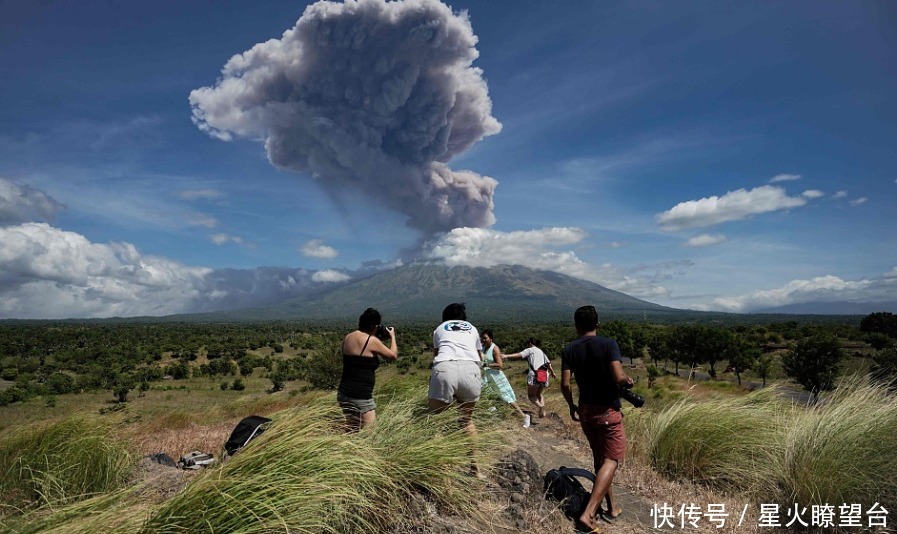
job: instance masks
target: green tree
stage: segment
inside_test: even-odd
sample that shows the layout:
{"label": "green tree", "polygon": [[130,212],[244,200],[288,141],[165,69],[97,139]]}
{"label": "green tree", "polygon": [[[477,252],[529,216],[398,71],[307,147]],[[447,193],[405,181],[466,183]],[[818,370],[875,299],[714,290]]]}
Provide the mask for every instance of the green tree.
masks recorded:
{"label": "green tree", "polygon": [[656,380],[661,374],[657,367],[653,364],[649,364],[646,369],[647,373],[648,381],[648,386],[649,388],[653,387]]}
{"label": "green tree", "polygon": [[771,372],[773,363],[773,355],[768,353],[762,353],[757,359],[754,367],[754,371],[762,380],[763,387],[765,387],[768,378]]}
{"label": "green tree", "polygon": [[811,393],[815,402],[820,392],[834,389],[841,363],[845,355],[840,343],[836,337],[820,335],[806,338],[800,341],[783,356],[782,361],[786,374]]}
{"label": "green tree", "polygon": [[71,393],[75,388],[75,381],[73,377],[67,374],[60,372],[55,372],[49,376],[45,382],[45,386],[54,394],[62,394]]}
{"label": "green tree", "polygon": [[872,374],[873,378],[886,384],[892,390],[897,390],[897,348],[891,347],[877,352],[873,357]]}
{"label": "green tree", "polygon": [[725,355],[728,360],[729,365],[734,371],[739,387],[742,383],[741,374],[745,371],[754,368],[760,355],[760,350],[756,343],[750,341],[744,337],[738,334],[731,336],[730,341],[725,350]]}
{"label": "green tree", "polygon": [[878,351],[894,346],[897,340],[881,332],[871,332],[866,335],[866,342],[869,343],[872,348]]}
{"label": "green tree", "polygon": [[659,362],[668,353],[667,342],[667,336],[665,331],[651,333],[651,334],[646,337],[646,345],[651,359],[655,367],[656,367]]}
{"label": "green tree", "polygon": [[860,331],[868,333],[878,332],[889,336],[893,338],[897,338],[897,316],[889,312],[875,312],[863,318],[860,323]]}
{"label": "green tree", "polygon": [[342,357],[336,344],[328,345],[311,359],[307,360],[300,360],[303,366],[302,373],[304,379],[307,380],[314,389],[333,390],[338,386],[342,371]]}
{"label": "green tree", "polygon": [[271,393],[281,391],[284,389],[286,382],[285,375],[282,371],[277,371],[270,376],[272,384]]}
{"label": "green tree", "polygon": [[614,320],[601,325],[599,329],[601,335],[614,339],[617,343],[623,358],[628,358],[632,365],[634,357],[638,356],[632,329],[626,322],[618,320]]}
{"label": "green tree", "polygon": [[706,363],[708,366],[708,374],[715,379],[716,375],[715,365],[719,360],[723,359],[733,343],[733,334],[726,330],[716,327],[708,327],[698,326],[694,327],[694,352],[695,360],[700,363]]}
{"label": "green tree", "polygon": [[112,382],[112,391],[119,403],[123,403],[127,402],[129,392],[135,387],[136,383],[135,379],[128,373],[121,373],[114,378]]}

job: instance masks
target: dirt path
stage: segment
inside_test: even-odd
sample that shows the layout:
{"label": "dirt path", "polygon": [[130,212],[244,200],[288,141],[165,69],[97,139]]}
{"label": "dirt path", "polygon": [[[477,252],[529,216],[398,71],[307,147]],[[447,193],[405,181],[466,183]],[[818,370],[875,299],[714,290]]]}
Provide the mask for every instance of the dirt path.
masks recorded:
{"label": "dirt path", "polygon": [[[512,445],[529,453],[539,466],[539,471],[543,476],[550,469],[562,466],[583,468],[594,472],[591,450],[584,438],[578,423],[562,417],[555,412],[550,412],[546,418],[540,419],[534,417],[532,426],[528,430],[518,426],[510,433],[515,441]],[[653,504],[630,490],[626,485],[627,469],[624,462],[617,473],[613,487],[617,503],[625,511],[613,524],[601,523],[600,532],[636,533],[650,530],[654,523],[650,514]],[[572,522],[568,522],[570,528],[564,532],[575,532]],[[583,481],[587,489],[591,489],[590,483]]]}

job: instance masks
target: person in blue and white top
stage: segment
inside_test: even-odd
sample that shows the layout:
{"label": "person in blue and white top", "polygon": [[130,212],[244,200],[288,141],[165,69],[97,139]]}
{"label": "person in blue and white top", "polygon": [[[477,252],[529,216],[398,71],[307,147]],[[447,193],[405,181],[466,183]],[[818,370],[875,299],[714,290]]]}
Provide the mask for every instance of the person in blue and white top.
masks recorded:
{"label": "person in blue and white top", "polygon": [[515,410],[523,419],[523,426],[528,429],[530,425],[530,416],[524,412],[516,403],[516,395],[503,370],[503,358],[501,350],[494,342],[492,329],[484,329],[481,336],[481,342],[484,348],[483,357],[483,385],[486,389],[495,391],[499,397]]}

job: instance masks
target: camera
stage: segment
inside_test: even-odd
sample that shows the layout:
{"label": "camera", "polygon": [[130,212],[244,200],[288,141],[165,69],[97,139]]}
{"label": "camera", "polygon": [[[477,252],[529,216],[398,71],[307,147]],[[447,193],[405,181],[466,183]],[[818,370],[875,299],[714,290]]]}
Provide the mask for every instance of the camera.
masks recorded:
{"label": "camera", "polygon": [[631,390],[631,386],[627,387],[623,386],[619,386],[619,393],[620,397],[624,399],[635,407],[638,408],[642,407],[645,403],[645,398],[637,394]]}
{"label": "camera", "polygon": [[390,341],[391,338],[386,326],[380,325],[375,332],[375,336],[382,341],[387,342],[385,341]]}

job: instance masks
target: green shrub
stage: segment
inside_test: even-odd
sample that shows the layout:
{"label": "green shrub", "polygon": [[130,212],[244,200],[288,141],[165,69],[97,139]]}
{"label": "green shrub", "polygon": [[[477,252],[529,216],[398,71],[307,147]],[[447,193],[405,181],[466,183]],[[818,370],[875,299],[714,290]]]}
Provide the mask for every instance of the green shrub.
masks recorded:
{"label": "green shrub", "polygon": [[332,350],[326,349],[316,355],[312,358],[305,360],[301,360],[302,370],[301,377],[308,381],[312,388],[324,390],[333,390],[338,386],[342,372],[342,357],[336,348],[332,348]]}

